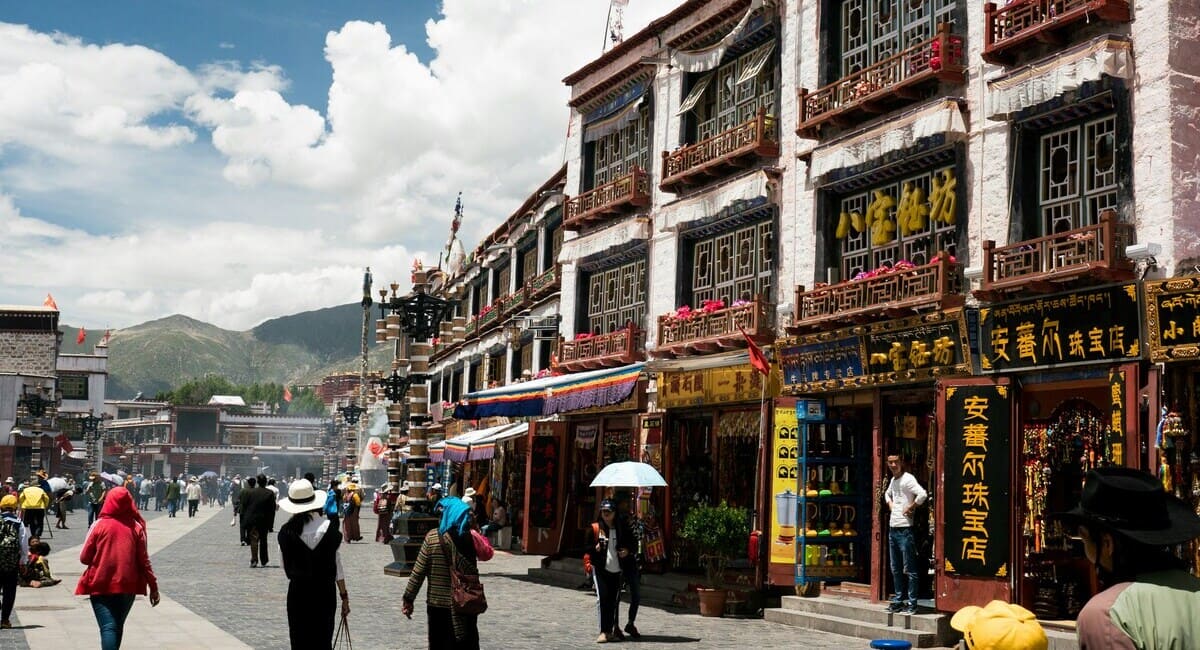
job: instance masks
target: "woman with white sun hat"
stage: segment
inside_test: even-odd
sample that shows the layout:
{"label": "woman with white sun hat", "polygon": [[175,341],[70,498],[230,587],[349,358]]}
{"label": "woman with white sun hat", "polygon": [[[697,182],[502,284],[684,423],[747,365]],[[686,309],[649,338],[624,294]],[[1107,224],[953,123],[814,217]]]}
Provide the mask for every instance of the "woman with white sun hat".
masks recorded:
{"label": "woman with white sun hat", "polygon": [[287,610],[290,640],[293,648],[329,649],[332,645],[338,598],[341,602],[341,617],[348,616],[350,608],[339,549],[342,539],[337,524],[323,514],[326,493],[315,490],[309,480],[301,479],[290,484],[287,497],[279,502],[279,508],[293,515],[279,530],[278,538],[283,568],[289,580],[287,596]]}

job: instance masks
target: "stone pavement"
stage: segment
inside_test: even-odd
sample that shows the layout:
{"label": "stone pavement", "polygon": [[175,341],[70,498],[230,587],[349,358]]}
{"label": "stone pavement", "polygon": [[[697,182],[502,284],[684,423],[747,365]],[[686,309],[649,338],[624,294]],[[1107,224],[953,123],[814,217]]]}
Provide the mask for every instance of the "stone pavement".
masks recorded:
{"label": "stone pavement", "polygon": [[[284,649],[288,647],[285,602],[287,581],[280,567],[274,534],[270,539],[271,562],[267,568],[249,569],[249,550],[238,543],[236,529],[229,525],[233,511],[203,508],[196,519],[156,517],[148,520],[153,563],[164,602],[151,609],[144,598],[137,599],[127,625],[124,648],[233,648]],[[593,594],[542,585],[526,580],[526,571],[539,563],[540,557],[498,553],[495,559],[481,566],[491,608],[480,619],[482,648],[592,648],[597,634]],[[362,650],[426,647],[425,593],[420,594],[413,620],[400,615],[400,597],[407,580],[385,576],[381,569],[392,557],[385,545],[365,541],[342,546],[352,610],[350,620],[355,648]],[[643,606],[637,622],[645,637],[635,648],[669,648],[683,645],[698,648],[744,648],[747,644],[820,650],[848,650],[868,647],[865,641],[757,620],[712,619]],[[0,648],[41,648],[96,647],[98,632],[87,600],[71,596],[79,574],[78,548],[67,548],[65,536],[50,556],[54,569],[64,577],[63,585],[45,589],[20,589],[16,609],[29,646],[13,645],[7,635],[0,632]],[[368,514],[361,523],[365,535],[374,530],[375,517]],[[81,543],[83,532],[76,532],[77,513],[69,531]]]}

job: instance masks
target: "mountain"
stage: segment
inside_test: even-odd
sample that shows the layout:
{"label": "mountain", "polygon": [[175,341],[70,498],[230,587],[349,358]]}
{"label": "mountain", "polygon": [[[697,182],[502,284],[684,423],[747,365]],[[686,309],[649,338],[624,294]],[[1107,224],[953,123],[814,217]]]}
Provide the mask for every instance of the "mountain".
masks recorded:
{"label": "mountain", "polygon": [[[273,382],[282,383],[314,383],[331,372],[358,371],[361,340],[362,308],[357,304],[349,304],[271,319],[247,331],[231,331],[179,314],[114,331],[109,342],[109,381],[107,393],[110,398],[129,398],[139,391],[148,396],[177,386],[190,379],[211,374],[222,376],[235,383]],[[88,331],[83,346],[75,343],[79,327],[60,324],[63,335],[61,350],[65,353],[90,353],[103,336],[103,331]],[[388,346],[372,346],[371,368],[378,369],[391,358]]]}

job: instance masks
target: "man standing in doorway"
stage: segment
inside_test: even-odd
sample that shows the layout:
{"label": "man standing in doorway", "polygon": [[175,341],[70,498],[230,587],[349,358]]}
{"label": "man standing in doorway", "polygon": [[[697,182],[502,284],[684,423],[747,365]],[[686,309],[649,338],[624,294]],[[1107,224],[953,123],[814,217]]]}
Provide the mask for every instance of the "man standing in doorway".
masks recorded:
{"label": "man standing in doorway", "polygon": [[917,604],[919,585],[918,562],[915,539],[912,531],[913,521],[913,511],[927,500],[927,493],[912,474],[905,471],[901,458],[895,454],[887,456],[887,466],[891,474],[885,497],[890,512],[889,525],[889,544],[888,548],[895,593],[888,607],[889,612],[917,613]]}
{"label": "man standing in doorway", "polygon": [[268,563],[268,546],[267,539],[268,531],[273,528],[275,512],[277,505],[274,493],[266,487],[267,481],[266,477],[260,474],[257,478],[256,485],[244,491],[243,495],[245,514],[245,520],[248,542],[251,548],[251,569],[260,565],[265,567]]}

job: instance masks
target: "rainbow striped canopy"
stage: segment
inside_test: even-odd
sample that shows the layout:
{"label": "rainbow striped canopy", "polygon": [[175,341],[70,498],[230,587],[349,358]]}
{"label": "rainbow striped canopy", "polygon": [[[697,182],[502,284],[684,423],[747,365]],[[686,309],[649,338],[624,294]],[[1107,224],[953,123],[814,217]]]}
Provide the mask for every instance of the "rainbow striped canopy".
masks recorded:
{"label": "rainbow striped canopy", "polygon": [[580,409],[613,405],[628,399],[637,385],[645,364],[637,363],[617,368],[605,369],[545,378],[467,394],[453,412],[456,419],[476,419],[495,416],[528,417],[568,412]]}

